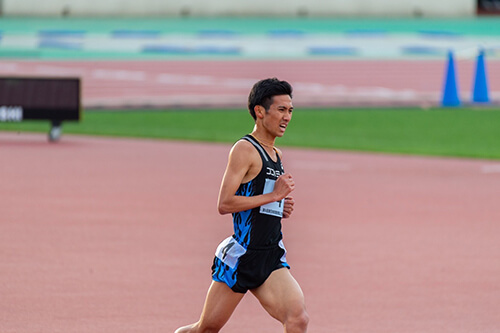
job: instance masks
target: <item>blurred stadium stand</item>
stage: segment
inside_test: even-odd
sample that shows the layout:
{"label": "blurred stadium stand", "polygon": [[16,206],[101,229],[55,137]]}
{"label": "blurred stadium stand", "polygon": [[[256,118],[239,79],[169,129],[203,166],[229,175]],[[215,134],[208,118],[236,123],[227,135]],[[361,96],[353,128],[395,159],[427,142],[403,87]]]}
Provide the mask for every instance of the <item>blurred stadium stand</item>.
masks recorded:
{"label": "blurred stadium stand", "polygon": [[[241,1],[221,0],[187,0],[171,1],[143,0],[139,1],[133,0],[44,0],[42,7],[39,0],[0,0],[3,15],[12,16],[26,15],[35,16],[179,16],[263,16],[267,17],[274,16],[310,16],[314,17],[337,16],[370,16],[385,17],[389,16],[420,17],[459,17],[474,16],[477,11],[477,0],[417,0],[356,0],[344,1],[298,0],[292,1],[280,0],[270,2],[266,0]],[[497,1],[481,1],[485,4]]]}

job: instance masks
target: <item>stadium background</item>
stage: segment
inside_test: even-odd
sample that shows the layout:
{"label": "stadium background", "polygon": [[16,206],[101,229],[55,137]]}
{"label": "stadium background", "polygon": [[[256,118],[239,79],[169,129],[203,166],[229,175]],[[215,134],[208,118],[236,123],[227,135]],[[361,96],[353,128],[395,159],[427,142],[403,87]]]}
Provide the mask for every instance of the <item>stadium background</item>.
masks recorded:
{"label": "stadium background", "polygon": [[215,1],[208,6],[193,2],[166,2],[150,1],[140,5],[125,1],[51,1],[34,12],[30,1],[13,1],[3,0],[0,35],[0,75],[78,76],[83,80],[83,106],[87,108],[203,106],[240,106],[250,84],[270,70],[288,79],[296,88],[298,102],[304,106],[373,105],[439,105],[442,96],[448,51],[453,51],[457,64],[458,90],[464,102],[470,102],[478,50],[485,50],[491,98],[495,103],[499,99],[500,61],[500,47],[499,18],[493,15],[478,16],[477,11],[489,2],[494,13],[494,2],[457,1],[439,2],[392,1],[318,2],[298,1],[288,4],[278,2],[272,6]]}
{"label": "stadium background", "polygon": [[[88,109],[154,109],[223,107],[244,111],[247,92],[255,80],[272,74],[290,80],[296,89],[297,120],[300,109],[307,106],[330,108],[416,106],[425,109],[440,105],[449,50],[455,54],[459,91],[464,104],[471,104],[477,115],[497,113],[499,94],[499,22],[494,1],[379,1],[301,1],[268,3],[160,1],[44,1],[43,8],[34,1],[4,0],[0,2],[0,74],[6,76],[78,76],[82,78],[83,123]],[[198,317],[209,280],[209,268],[215,245],[229,233],[230,218],[217,215],[214,203],[230,145],[173,141],[123,139],[66,135],[56,144],[49,144],[44,134],[30,134],[7,123],[0,134],[1,172],[0,201],[0,332],[168,332]],[[286,163],[299,185],[295,195],[297,206],[295,215],[283,225],[292,269],[306,294],[312,332],[498,332],[499,222],[500,168],[497,160],[423,157],[285,148]],[[251,332],[281,331],[280,325],[268,317],[252,297],[246,297],[224,331]],[[470,103],[476,57],[482,48],[486,53],[491,102],[483,106]],[[193,123],[199,113],[191,112]]]}

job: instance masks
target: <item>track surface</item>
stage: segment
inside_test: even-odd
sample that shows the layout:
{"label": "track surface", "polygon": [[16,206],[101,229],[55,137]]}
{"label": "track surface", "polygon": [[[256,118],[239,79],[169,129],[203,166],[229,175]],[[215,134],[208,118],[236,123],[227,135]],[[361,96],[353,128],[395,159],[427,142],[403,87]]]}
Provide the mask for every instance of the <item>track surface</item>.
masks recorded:
{"label": "track surface", "polygon": [[[73,76],[82,78],[82,103],[85,108],[204,107],[208,106],[245,108],[248,92],[257,80],[274,76],[289,81],[294,86],[295,94],[294,100],[297,105],[330,107],[341,106],[360,106],[403,105],[422,106],[439,105],[442,97],[446,65],[446,60],[381,60],[377,61],[355,60],[250,61],[246,60],[230,61],[215,60],[211,61],[26,61],[5,60],[0,62],[0,76]],[[470,102],[475,68],[475,62],[471,60],[456,61],[457,83],[460,96],[464,103]],[[500,61],[488,61],[487,74],[491,100],[496,104],[500,99]]]}
{"label": "track surface", "polygon": [[[91,138],[66,135],[59,144],[49,144],[43,135],[0,133],[1,173],[0,198],[0,333],[77,332],[87,333],[172,332],[177,326],[197,320],[210,279],[210,265],[216,245],[232,231],[231,217],[217,215],[215,201],[230,146],[226,145],[158,141]],[[482,160],[445,159],[284,149],[286,169],[294,175],[297,185],[294,195],[297,203],[294,215],[284,222],[285,243],[293,273],[304,289],[311,318],[310,332],[413,332],[440,333],[499,332],[500,222],[500,166],[498,162]],[[281,332],[280,326],[263,311],[252,296],[248,294],[223,332]]]}

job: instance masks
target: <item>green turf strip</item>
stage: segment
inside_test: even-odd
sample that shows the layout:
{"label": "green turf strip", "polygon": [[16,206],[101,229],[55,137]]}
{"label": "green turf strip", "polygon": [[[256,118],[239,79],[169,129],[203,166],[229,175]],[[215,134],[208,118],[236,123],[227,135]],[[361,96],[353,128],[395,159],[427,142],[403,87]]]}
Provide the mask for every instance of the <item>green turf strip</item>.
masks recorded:
{"label": "green turf strip", "polygon": [[[447,109],[338,109],[334,110],[300,109],[295,110],[292,121],[284,137],[277,141],[277,146],[285,146],[424,155],[466,157],[500,159],[500,109],[451,108]],[[63,122],[63,134],[77,134],[107,136],[218,142],[232,143],[253,129],[253,121],[247,111],[219,110],[133,111],[88,111],[83,112],[83,120],[79,123]],[[48,132],[49,122],[33,122],[26,121],[21,123],[0,123],[0,130]]]}

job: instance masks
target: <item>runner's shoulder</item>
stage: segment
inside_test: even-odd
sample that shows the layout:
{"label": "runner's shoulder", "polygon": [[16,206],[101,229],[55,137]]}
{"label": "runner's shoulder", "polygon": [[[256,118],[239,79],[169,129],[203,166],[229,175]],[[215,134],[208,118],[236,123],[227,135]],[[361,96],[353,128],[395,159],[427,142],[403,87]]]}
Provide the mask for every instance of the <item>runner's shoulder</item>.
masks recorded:
{"label": "runner's shoulder", "polygon": [[259,155],[253,144],[246,140],[242,139],[238,140],[233,146],[229,155],[233,158],[250,159],[259,158]]}

